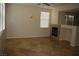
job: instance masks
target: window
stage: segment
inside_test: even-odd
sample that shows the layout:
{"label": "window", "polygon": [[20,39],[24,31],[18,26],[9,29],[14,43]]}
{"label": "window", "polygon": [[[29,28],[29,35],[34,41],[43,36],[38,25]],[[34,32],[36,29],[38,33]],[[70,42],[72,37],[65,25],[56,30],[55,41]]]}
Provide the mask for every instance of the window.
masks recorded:
{"label": "window", "polygon": [[2,31],[2,4],[0,2],[0,31]]}
{"label": "window", "polygon": [[4,30],[5,28],[5,4],[1,3],[0,4],[0,31]]}
{"label": "window", "polygon": [[5,4],[2,4],[2,24],[3,26],[2,27],[4,31],[5,28]]}
{"label": "window", "polygon": [[40,27],[43,28],[48,28],[49,26],[49,12],[41,12],[40,19]]}

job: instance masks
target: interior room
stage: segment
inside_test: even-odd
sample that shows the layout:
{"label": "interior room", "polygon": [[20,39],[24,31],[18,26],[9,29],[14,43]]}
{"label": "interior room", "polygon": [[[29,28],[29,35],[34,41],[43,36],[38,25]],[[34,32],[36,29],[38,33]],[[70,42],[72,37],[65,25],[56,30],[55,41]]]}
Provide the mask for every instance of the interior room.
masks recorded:
{"label": "interior room", "polygon": [[79,32],[79,4],[77,3],[0,3],[0,56],[78,56],[79,54],[79,36],[78,38]]}

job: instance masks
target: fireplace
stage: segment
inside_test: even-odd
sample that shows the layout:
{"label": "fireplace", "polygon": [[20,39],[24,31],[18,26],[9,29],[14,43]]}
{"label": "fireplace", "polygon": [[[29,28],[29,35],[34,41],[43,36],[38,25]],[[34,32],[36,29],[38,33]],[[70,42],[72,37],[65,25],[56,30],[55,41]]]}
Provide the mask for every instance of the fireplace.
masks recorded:
{"label": "fireplace", "polygon": [[58,37],[58,28],[56,27],[52,27],[52,36]]}

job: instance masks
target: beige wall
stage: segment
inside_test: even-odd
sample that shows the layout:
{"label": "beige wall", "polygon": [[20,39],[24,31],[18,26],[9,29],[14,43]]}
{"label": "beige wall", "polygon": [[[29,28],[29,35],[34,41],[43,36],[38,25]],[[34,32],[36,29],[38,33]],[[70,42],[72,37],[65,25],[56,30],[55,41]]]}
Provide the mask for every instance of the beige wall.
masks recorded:
{"label": "beige wall", "polygon": [[51,17],[51,24],[58,24],[58,10],[54,7],[53,6]]}
{"label": "beige wall", "polygon": [[[25,37],[32,37],[45,36],[49,36],[50,34],[50,29],[49,28],[47,29],[41,29],[40,26],[40,16],[39,18],[40,14],[40,11],[44,10],[42,11],[47,11],[49,10],[38,8],[39,7],[29,6],[25,4],[7,4],[6,9],[6,21],[7,35],[8,38],[15,38],[20,37],[18,38],[22,37],[20,38]],[[58,17],[59,13],[59,11],[70,10],[71,9],[78,8],[79,6],[77,5],[72,4],[72,5],[58,6],[59,7],[56,6],[52,8],[51,20],[51,24],[58,24],[59,20],[58,19],[59,15]]]}
{"label": "beige wall", "polygon": [[39,7],[30,6],[23,4],[7,4],[6,7],[6,24],[7,34],[7,38],[19,38],[34,37],[43,37],[51,35],[50,34],[50,28],[40,28],[40,11],[47,11],[49,10],[39,8]]}
{"label": "beige wall", "polygon": [[66,5],[62,6],[64,5],[60,6],[57,6],[53,7],[52,12],[51,20],[51,24],[58,24],[59,20],[58,21],[59,17],[58,19],[59,15],[59,11],[71,10],[72,9],[79,8],[79,5],[75,4],[69,4],[71,5]]}

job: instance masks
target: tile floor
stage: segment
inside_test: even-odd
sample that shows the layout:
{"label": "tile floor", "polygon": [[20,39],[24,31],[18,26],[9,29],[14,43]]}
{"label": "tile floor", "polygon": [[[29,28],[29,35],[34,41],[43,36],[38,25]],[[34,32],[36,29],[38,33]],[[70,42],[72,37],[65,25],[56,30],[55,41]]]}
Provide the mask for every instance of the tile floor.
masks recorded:
{"label": "tile floor", "polygon": [[6,42],[5,48],[5,52],[7,55],[8,56],[78,56],[79,54],[79,47],[72,47],[69,45],[70,43],[66,41],[62,40],[52,39],[49,38],[51,37],[44,37],[40,38],[26,38],[12,39],[7,39]]}

